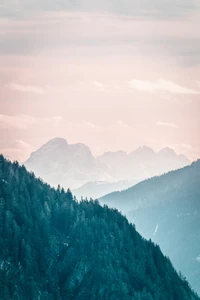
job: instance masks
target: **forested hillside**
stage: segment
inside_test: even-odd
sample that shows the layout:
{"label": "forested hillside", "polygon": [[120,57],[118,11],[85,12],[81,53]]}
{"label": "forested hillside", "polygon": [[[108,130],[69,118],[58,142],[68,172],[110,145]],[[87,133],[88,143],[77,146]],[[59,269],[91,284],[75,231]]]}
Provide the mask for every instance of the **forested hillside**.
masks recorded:
{"label": "forested hillside", "polygon": [[125,191],[113,193],[102,198],[100,202],[116,208],[126,214],[129,220],[135,224],[138,231],[147,239],[151,239],[160,246],[164,254],[169,256],[176,269],[181,271],[187,278],[189,282],[196,291],[200,294],[200,159],[189,166],[166,174],[159,177],[155,177],[140,183]]}
{"label": "forested hillside", "polygon": [[110,209],[106,206],[102,207],[95,201],[83,201],[78,203],[74,200],[70,190],[66,192],[59,187],[56,191],[40,180],[35,178],[34,174],[28,173],[24,166],[19,166],[17,162],[11,163],[0,156],[0,299],[17,299],[33,300],[38,299],[59,300],[63,299],[72,300],[84,300],[88,299],[109,300],[195,300],[200,298],[191,291],[186,280],[179,277],[169,261],[161,252],[159,247],[148,241],[144,240],[131,224],[116,209]]}

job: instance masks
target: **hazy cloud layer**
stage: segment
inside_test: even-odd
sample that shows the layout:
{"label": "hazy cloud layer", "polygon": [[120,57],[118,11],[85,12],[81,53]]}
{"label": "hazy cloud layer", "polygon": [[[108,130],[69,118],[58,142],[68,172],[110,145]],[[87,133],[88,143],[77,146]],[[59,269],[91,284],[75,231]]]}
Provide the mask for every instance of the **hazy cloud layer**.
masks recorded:
{"label": "hazy cloud layer", "polygon": [[145,0],[123,1],[37,1],[13,1],[9,0],[0,3],[0,75],[0,151],[14,158],[24,160],[31,152],[52,137],[59,136],[65,137],[70,143],[83,142],[89,145],[95,154],[100,154],[105,151],[122,149],[128,152],[143,144],[149,145],[157,150],[165,146],[171,146],[179,153],[183,153],[193,160],[200,156],[199,132],[200,128],[199,116],[200,106],[200,32],[199,1],[149,1]]}
{"label": "hazy cloud layer", "polygon": [[121,0],[117,1],[95,0],[86,0],[72,1],[68,0],[64,1],[60,0],[20,0],[16,1],[8,0],[0,4],[1,15],[18,15],[23,14],[28,11],[30,12],[55,10],[59,11],[68,10],[95,11],[100,11],[113,12],[119,14],[123,14],[135,16],[146,15],[157,16],[162,17],[179,16],[191,11],[198,7],[198,1],[192,0],[184,0],[180,1],[176,0],[167,0],[163,1],[155,0],[150,1],[148,0]]}
{"label": "hazy cloud layer", "polygon": [[155,125],[162,127],[177,128],[179,127],[176,125],[177,124],[165,122],[161,121],[159,121],[155,123],[157,124]]}
{"label": "hazy cloud layer", "polygon": [[25,85],[14,83],[10,83],[10,84],[6,86],[12,90],[19,92],[28,93],[40,94],[44,94],[45,92],[45,90],[39,87],[35,86]]}
{"label": "hazy cloud layer", "polygon": [[76,12],[70,13],[57,13],[53,13],[37,14],[29,19],[0,19],[0,54],[5,55],[43,55],[48,53],[56,58],[56,55],[79,57],[80,55],[88,57],[92,51],[92,56],[112,55],[141,56],[153,60],[161,59],[170,61],[171,64],[178,63],[186,66],[193,65],[198,65],[200,62],[200,33],[198,29],[200,25],[199,16],[193,15],[182,19],[176,18],[172,20],[149,20],[144,17],[138,19],[122,16],[116,16],[109,14],[85,13]]}
{"label": "hazy cloud layer", "polygon": [[155,82],[145,81],[133,79],[129,83],[130,87],[135,90],[140,92],[144,92],[155,93],[160,92],[176,94],[200,94],[200,91],[195,90],[175,84],[175,83],[168,81],[164,79],[159,79],[156,81]]}
{"label": "hazy cloud layer", "polygon": [[56,126],[62,121],[62,117],[61,116],[57,116],[50,118],[40,118],[27,115],[0,115],[0,129],[5,129],[9,130],[10,129],[23,130],[27,129],[32,126],[39,125],[44,125],[48,126],[48,122],[50,125],[50,123],[54,125],[52,126]]}

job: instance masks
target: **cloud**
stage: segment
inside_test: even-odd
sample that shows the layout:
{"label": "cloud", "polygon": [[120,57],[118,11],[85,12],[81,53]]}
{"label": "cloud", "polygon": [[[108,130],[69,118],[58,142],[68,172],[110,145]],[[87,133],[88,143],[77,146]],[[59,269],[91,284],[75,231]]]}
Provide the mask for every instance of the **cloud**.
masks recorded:
{"label": "cloud", "polygon": [[174,149],[178,153],[183,154],[187,157],[192,161],[193,161],[200,158],[200,148],[199,146],[195,146],[190,144],[187,144],[183,142],[184,143],[176,144],[168,144],[166,145]]}
{"label": "cloud", "polygon": [[93,123],[89,122],[84,122],[84,124],[93,129],[102,129],[102,127]]}
{"label": "cloud", "polygon": [[22,148],[23,149],[27,148],[30,149],[31,148],[32,150],[32,146],[28,143],[22,140],[17,140],[16,139],[15,144],[17,147],[18,148]]}
{"label": "cloud", "polygon": [[[53,124],[54,126],[58,126],[63,119],[64,118],[60,116],[56,116],[52,118]],[[46,120],[49,120],[47,117]],[[51,121],[51,118],[50,119]]]}
{"label": "cloud", "polygon": [[[162,60],[163,63],[168,62],[185,66],[193,65],[199,65],[200,61],[200,33],[195,29],[199,27],[199,21],[195,19],[173,20],[154,19],[142,18],[131,18],[128,16],[114,15],[113,13],[85,12],[81,12],[64,10],[61,12],[51,12],[33,15],[30,19],[26,16],[26,18],[0,19],[0,56],[36,56],[38,61],[41,56],[45,56],[44,62],[49,55],[52,60],[59,59],[64,56],[64,63],[62,69],[66,64],[65,52],[68,57],[86,56],[85,59],[90,59],[95,56],[118,56],[116,64],[120,64],[123,58],[119,57],[122,53],[134,57],[139,56],[152,61]],[[40,63],[39,69],[43,72],[45,72]],[[146,2],[146,7],[151,6]],[[26,65],[27,70],[31,65]],[[87,65],[88,69],[93,66]],[[35,68],[35,65],[31,67]]]}
{"label": "cloud", "polygon": [[0,118],[0,129],[4,129],[11,130],[13,129],[18,130],[25,130],[29,128],[30,126],[35,125],[40,125],[47,124],[49,123],[54,125],[52,126],[58,126],[58,124],[64,119],[60,116],[56,116],[47,118],[35,117],[27,115],[19,114],[21,115],[2,115],[1,113]]}
{"label": "cloud", "polygon": [[3,129],[12,129],[23,130],[28,128],[28,126],[33,124],[37,121],[36,120],[34,117],[26,115],[18,115],[14,116],[8,115],[2,115],[1,113],[0,118],[0,128]]}
{"label": "cloud", "polygon": [[7,87],[15,91],[26,93],[28,93],[41,94],[39,95],[45,94],[45,90],[43,88],[35,86],[29,85],[24,85],[15,83],[11,83],[7,85]]}
{"label": "cloud", "polygon": [[139,92],[156,93],[162,93],[181,94],[200,94],[200,91],[198,91],[181,86],[174,83],[161,78],[156,81],[148,81],[138,80],[134,79],[129,82],[129,87]]}
{"label": "cloud", "polygon": [[127,124],[123,122],[125,121],[120,120],[118,120],[117,123],[121,128],[127,128],[130,126]]}
{"label": "cloud", "polygon": [[30,144],[26,142],[23,140],[14,140],[10,146],[11,147],[6,148],[2,148],[0,149],[0,153],[3,153],[8,159],[13,160],[17,160],[21,162],[25,161],[29,156],[29,152],[30,154],[34,149],[34,147]]}
{"label": "cloud", "polygon": [[142,16],[167,17],[181,16],[187,13],[198,9],[198,5],[197,1],[193,0],[168,0],[164,1],[156,0],[148,1],[150,0],[128,0],[118,1],[110,0],[112,1],[100,0],[88,0],[72,1],[68,0],[64,1],[54,0],[33,0],[25,1],[21,0],[15,1],[8,0],[2,5],[0,5],[0,16],[10,16],[23,15],[28,13],[26,12],[49,11],[68,11],[72,10],[85,11],[97,11],[112,12],[118,14]]}
{"label": "cloud", "polygon": [[76,123],[67,123],[68,127],[75,128],[73,127],[80,128],[78,127],[83,128],[88,128],[95,131],[97,130],[101,130],[104,128],[101,126],[88,121],[82,121],[84,122]]}
{"label": "cloud", "polygon": [[94,90],[102,91],[106,91],[106,85],[98,81],[91,81],[92,86],[96,89]]}
{"label": "cloud", "polygon": [[102,83],[97,81],[93,81],[91,83],[96,87],[103,88],[106,86]]}
{"label": "cloud", "polygon": [[156,123],[156,126],[162,127],[177,128],[179,127],[176,125],[177,124],[165,122],[159,121]]}

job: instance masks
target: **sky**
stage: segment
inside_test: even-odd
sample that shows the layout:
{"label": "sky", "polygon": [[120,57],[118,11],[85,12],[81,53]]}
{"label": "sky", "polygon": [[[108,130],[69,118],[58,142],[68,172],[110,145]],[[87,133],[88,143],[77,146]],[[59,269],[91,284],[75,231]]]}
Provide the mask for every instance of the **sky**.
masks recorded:
{"label": "sky", "polygon": [[157,151],[166,146],[173,148],[176,152],[184,154],[193,161],[200,157],[200,31],[200,1],[184,0],[117,0],[76,0],[25,0],[0,0],[0,152],[12,159],[16,159],[23,163],[30,154],[51,138],[60,137],[66,138],[69,143],[83,142],[90,147],[95,156],[107,151],[123,150],[129,152],[142,145],[147,145]]}

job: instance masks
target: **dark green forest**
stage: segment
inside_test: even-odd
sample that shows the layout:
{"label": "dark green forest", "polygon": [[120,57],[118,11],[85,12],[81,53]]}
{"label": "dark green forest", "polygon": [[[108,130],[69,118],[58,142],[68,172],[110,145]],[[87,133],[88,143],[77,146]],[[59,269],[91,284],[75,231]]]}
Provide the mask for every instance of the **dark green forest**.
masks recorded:
{"label": "dark green forest", "polygon": [[159,176],[146,180],[124,191],[112,193],[98,200],[104,204],[117,208],[125,214],[130,222],[134,222],[137,230],[147,239],[151,239],[160,246],[163,253],[169,257],[177,270],[182,272],[187,278],[193,289],[200,295],[200,160],[198,160],[187,167]]}
{"label": "dark green forest", "polygon": [[11,163],[0,155],[0,299],[53,300],[63,299],[72,300],[124,300],[195,300],[200,298],[191,291],[186,280],[175,271],[169,259],[164,256],[157,245],[150,241],[146,241],[136,230],[134,225],[128,223],[127,219],[115,209],[110,209],[106,206],[102,207],[97,201],[82,201],[78,203],[69,190],[65,191],[61,188],[54,189],[45,184],[32,173],[28,173],[24,166],[20,166],[17,162]]}

